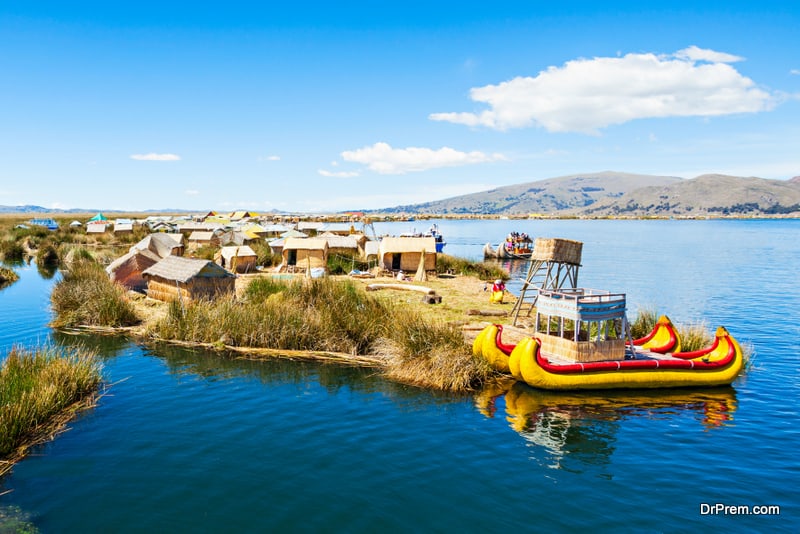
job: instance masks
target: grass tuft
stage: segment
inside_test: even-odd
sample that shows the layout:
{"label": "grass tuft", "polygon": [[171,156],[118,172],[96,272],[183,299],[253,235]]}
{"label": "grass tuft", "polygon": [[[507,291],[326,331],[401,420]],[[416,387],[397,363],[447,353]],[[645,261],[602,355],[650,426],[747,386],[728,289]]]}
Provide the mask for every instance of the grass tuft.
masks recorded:
{"label": "grass tuft", "polygon": [[77,404],[92,399],[101,382],[100,367],[93,353],[83,348],[65,349],[50,346],[31,350],[14,347],[8,354],[0,369],[0,461],[0,474],[9,469],[12,462],[24,456],[28,448],[49,438],[55,430],[69,419]]}
{"label": "grass tuft", "polygon": [[505,280],[509,280],[509,273],[499,265],[487,262],[475,262],[462,258],[451,256],[444,254],[439,254],[437,258],[436,272],[440,274],[457,274],[474,276],[482,280],[493,280],[498,279]]}
{"label": "grass tuft", "polygon": [[19,279],[19,275],[12,269],[0,266],[0,288],[2,288],[13,283]]}
{"label": "grass tuft", "polygon": [[93,261],[75,261],[68,270],[64,272],[62,279],[55,284],[51,294],[51,302],[56,315],[51,325],[57,328],[73,327],[84,325],[114,327],[134,325],[140,323],[133,306],[127,298],[125,288],[111,281],[102,266]]}
{"label": "grass tuft", "polygon": [[658,319],[658,314],[656,309],[652,308],[643,308],[638,311],[637,317],[630,323],[631,336],[635,339],[643,337],[650,333],[655,326]]}

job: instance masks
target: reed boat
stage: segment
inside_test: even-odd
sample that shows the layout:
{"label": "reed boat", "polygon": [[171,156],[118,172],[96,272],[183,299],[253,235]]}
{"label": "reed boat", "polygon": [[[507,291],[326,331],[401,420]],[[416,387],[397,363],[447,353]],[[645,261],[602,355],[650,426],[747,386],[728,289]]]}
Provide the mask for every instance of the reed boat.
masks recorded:
{"label": "reed boat", "polygon": [[533,242],[529,236],[524,233],[512,232],[507,236],[506,240],[495,248],[488,242],[484,247],[484,258],[509,259],[531,259],[534,249]]}
{"label": "reed boat", "polygon": [[665,388],[695,386],[705,387],[731,385],[744,367],[743,353],[739,344],[724,327],[718,327],[711,347],[698,351],[661,354],[636,350],[633,358],[618,361],[574,362],[562,360],[555,355],[542,353],[540,341],[532,337],[519,343],[517,354],[510,356],[510,360],[515,362],[515,366],[509,369],[518,369],[517,376],[530,386],[542,389],[555,390],[631,388]]}
{"label": "reed boat", "polygon": [[[486,359],[495,370],[509,373],[516,379],[536,388],[551,390],[638,388],[666,388],[696,386],[703,387],[730,385],[744,368],[744,358],[741,346],[724,327],[719,327],[710,346],[698,351],[681,352],[679,334],[667,317],[662,316],[648,336],[635,340],[631,339],[624,314],[624,295],[574,289],[553,291],[542,290],[539,298],[535,333],[514,345],[502,342],[502,325],[488,325],[478,336],[473,344],[473,353]],[[542,327],[539,312],[547,316],[546,325]],[[568,323],[564,322],[565,317],[579,317]],[[550,330],[553,324],[557,325],[556,333]]]}

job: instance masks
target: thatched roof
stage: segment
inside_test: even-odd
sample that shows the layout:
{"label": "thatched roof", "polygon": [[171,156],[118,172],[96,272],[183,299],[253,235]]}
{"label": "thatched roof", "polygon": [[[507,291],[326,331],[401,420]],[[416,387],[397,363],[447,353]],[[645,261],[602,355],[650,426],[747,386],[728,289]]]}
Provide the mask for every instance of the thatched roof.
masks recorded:
{"label": "thatched roof", "polygon": [[257,254],[253,250],[251,247],[244,245],[242,246],[226,246],[222,247],[219,253],[228,263],[233,257],[242,258],[248,257],[257,258]]}
{"label": "thatched roof", "polygon": [[86,225],[86,233],[103,233],[106,231],[108,224],[104,223],[93,222]]}
{"label": "thatched roof", "polygon": [[113,275],[121,266],[128,264],[134,266],[136,270],[143,271],[157,263],[162,259],[155,253],[147,249],[141,250],[137,250],[132,248],[129,252],[113,261],[106,267],[106,271],[109,275]]}
{"label": "thatched roof", "polygon": [[284,225],[278,224],[268,224],[262,225],[265,232],[270,233],[280,233],[288,231],[290,228]]}
{"label": "thatched roof", "polygon": [[326,250],[328,247],[328,243],[325,238],[292,238],[290,237],[285,239],[283,247],[283,251],[290,250]]}
{"label": "thatched roof", "polygon": [[211,241],[214,236],[214,232],[210,231],[192,231],[188,238],[189,241]]}
{"label": "thatched roof", "polygon": [[[162,233],[157,233],[148,235],[130,248],[129,251],[142,250],[148,250],[156,254],[162,258],[171,255],[174,249],[183,249],[182,243],[178,242],[176,236]],[[181,233],[176,235],[181,238]]]}
{"label": "thatched roof", "polygon": [[213,223],[205,222],[201,223],[189,222],[184,224],[179,224],[177,228],[179,232],[184,233],[199,231],[206,231],[211,232],[218,229],[222,229],[225,225],[218,223]]}
{"label": "thatched roof", "polygon": [[131,223],[115,223],[114,226],[113,231],[116,232],[132,232],[133,230],[133,224]]}
{"label": "thatched roof", "polygon": [[320,237],[327,241],[329,248],[346,249],[358,249],[358,240],[355,236],[349,235],[345,236],[330,234],[325,234]]}
{"label": "thatched roof", "polygon": [[308,235],[304,233],[294,229],[290,229],[280,235],[280,237],[285,238],[306,238],[307,236]]}
{"label": "thatched roof", "polygon": [[354,223],[327,223],[318,228],[318,232],[329,232],[340,235],[346,235],[351,233],[354,229]]}
{"label": "thatched roof", "polygon": [[233,277],[234,275],[215,263],[209,260],[187,258],[176,256],[169,256],[162,259],[157,263],[143,272],[144,277],[154,276],[174,281],[185,283],[196,277],[218,278]]}
{"label": "thatched roof", "polygon": [[310,221],[299,221],[297,225],[297,230],[302,231],[310,231],[308,230],[318,231],[326,224],[322,222]]}
{"label": "thatched roof", "polygon": [[381,240],[380,249],[381,255],[388,253],[402,253],[415,252],[419,253],[424,250],[427,254],[435,254],[436,250],[436,245],[434,237],[385,237]]}
{"label": "thatched roof", "polygon": [[161,235],[164,235],[169,237],[175,241],[177,245],[183,245],[183,234],[179,233],[161,233]]}

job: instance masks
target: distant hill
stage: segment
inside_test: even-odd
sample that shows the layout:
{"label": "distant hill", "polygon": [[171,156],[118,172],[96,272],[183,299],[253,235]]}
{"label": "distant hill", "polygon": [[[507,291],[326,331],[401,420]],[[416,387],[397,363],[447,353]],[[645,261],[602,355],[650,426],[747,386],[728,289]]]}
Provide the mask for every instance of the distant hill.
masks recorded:
{"label": "distant hill", "polygon": [[681,216],[756,215],[784,215],[792,213],[800,214],[800,176],[789,180],[772,180],[711,174],[687,180],[676,177],[644,175],[607,171],[596,173],[572,175],[513,185],[421,204],[400,206],[376,211],[384,213],[446,214],[461,215],[515,215],[544,214],[560,216]]}
{"label": "distant hill", "polygon": [[497,188],[483,192],[464,195],[442,200],[413,205],[400,206],[383,210],[380,212],[397,212],[443,214],[501,214],[505,215],[539,213],[552,213],[581,208],[593,205],[600,201],[620,198],[625,194],[640,188],[650,186],[665,186],[681,181],[679,177],[641,175],[607,171],[595,173],[570,175]]}
{"label": "distant hill", "polygon": [[[0,205],[0,214],[69,214],[73,213],[78,214],[95,213],[99,212],[108,213],[136,213],[138,211],[113,210],[94,208],[80,208],[64,209],[46,208],[41,206],[33,205],[12,206]],[[188,213],[192,210],[176,209],[163,209],[159,210],[153,209],[148,210],[144,210],[138,213]]]}
{"label": "distant hill", "polygon": [[773,180],[751,177],[746,178],[715,174],[709,174],[661,187],[646,187],[635,190],[611,202],[601,202],[579,212],[586,215],[627,215],[636,216],[659,215],[681,216],[702,215],[777,215],[800,214],[800,180]]}

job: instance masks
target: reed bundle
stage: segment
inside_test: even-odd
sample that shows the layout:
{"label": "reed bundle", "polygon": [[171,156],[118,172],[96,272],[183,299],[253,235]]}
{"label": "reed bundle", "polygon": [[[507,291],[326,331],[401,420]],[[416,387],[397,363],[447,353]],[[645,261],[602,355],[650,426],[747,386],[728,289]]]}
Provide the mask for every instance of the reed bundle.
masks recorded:
{"label": "reed bundle", "polygon": [[45,347],[34,350],[27,350],[14,347],[8,354],[0,370],[0,475],[9,470],[15,462],[24,457],[30,447],[48,440],[61,431],[77,411],[94,405],[101,380],[100,366],[92,353],[85,349],[63,349],[52,347]]}

